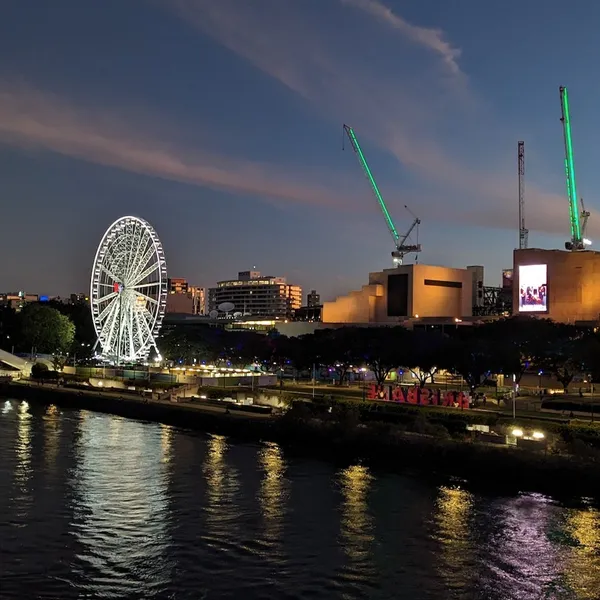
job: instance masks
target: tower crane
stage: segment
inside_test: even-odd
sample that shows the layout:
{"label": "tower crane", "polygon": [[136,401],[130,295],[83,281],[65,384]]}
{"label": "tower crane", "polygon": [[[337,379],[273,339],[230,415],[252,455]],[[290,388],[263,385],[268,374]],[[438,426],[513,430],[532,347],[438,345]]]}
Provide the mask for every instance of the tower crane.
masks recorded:
{"label": "tower crane", "polygon": [[590,213],[585,210],[585,206],[582,199],[580,199],[581,209],[581,213],[579,207],[577,194],[572,139],[570,119],[570,112],[567,88],[563,86],[559,86],[559,91],[561,103],[561,120],[563,127],[563,134],[565,150],[565,162],[566,182],[569,205],[571,240],[565,243],[565,249],[574,251],[581,250],[591,243],[584,237],[587,224]]}
{"label": "tower crane", "polygon": [[528,246],[528,230],[525,226],[525,216],[524,193],[524,141],[518,141],[518,183],[519,205],[519,249],[526,249]]}
{"label": "tower crane", "polygon": [[394,241],[395,250],[391,252],[395,266],[401,265],[406,254],[413,253],[417,253],[421,251],[421,244],[409,244],[409,238],[412,233],[421,223],[420,219],[413,214],[405,204],[405,207],[415,219],[408,230],[402,237],[398,232],[375,180],[366,160],[356,136],[352,128],[344,123],[343,127],[362,168],[365,175],[370,183],[372,191],[381,209],[389,231]]}

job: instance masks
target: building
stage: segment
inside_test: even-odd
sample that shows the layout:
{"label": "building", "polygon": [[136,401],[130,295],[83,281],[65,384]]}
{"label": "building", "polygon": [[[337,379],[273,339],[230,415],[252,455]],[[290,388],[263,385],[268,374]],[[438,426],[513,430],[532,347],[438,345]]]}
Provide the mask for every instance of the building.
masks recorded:
{"label": "building", "polygon": [[314,308],[319,307],[321,306],[321,302],[320,295],[315,291],[317,290],[311,290],[311,291],[307,296],[307,307],[310,308]]}
{"label": "building", "polygon": [[206,314],[206,288],[190,286],[186,280],[182,278],[170,278],[168,281],[168,292],[166,306],[166,312],[183,314],[202,315]]}
{"label": "building", "polygon": [[472,307],[474,308],[483,306],[484,302],[484,295],[483,291],[484,283],[484,266],[466,266],[467,270],[471,272],[473,280],[472,281]]}
{"label": "building", "polygon": [[338,298],[334,302],[323,302],[322,315],[322,323],[382,324],[398,322],[413,318],[448,318],[461,319],[472,315],[473,274],[470,270],[424,265],[403,265],[396,268],[369,274],[369,283],[360,290]]}
{"label": "building", "polygon": [[188,283],[186,279],[182,278],[168,278],[168,294],[187,294],[188,290]]}
{"label": "building", "polygon": [[514,253],[513,286],[513,314],[539,315],[559,322],[577,324],[594,324],[600,321],[600,252],[533,249],[516,249]]}
{"label": "building", "polygon": [[69,302],[72,304],[76,304],[85,303],[89,302],[89,298],[87,294],[83,293],[71,293],[70,296]]}
{"label": "building", "polygon": [[288,318],[292,316],[295,310],[300,308],[302,299],[302,291],[300,286],[288,284],[285,277],[263,276],[257,271],[247,271],[238,273],[238,279],[217,282],[217,287],[209,289],[208,298],[208,312],[217,311],[227,305],[227,312],[232,314],[239,313],[250,316],[265,316],[279,318]]}
{"label": "building", "polygon": [[[0,306],[6,306],[12,308],[17,311],[19,311],[27,304],[33,302],[40,302],[40,296],[36,294],[28,294],[22,291],[18,292],[10,293],[4,293],[0,294]],[[48,297],[42,297],[47,301]]]}

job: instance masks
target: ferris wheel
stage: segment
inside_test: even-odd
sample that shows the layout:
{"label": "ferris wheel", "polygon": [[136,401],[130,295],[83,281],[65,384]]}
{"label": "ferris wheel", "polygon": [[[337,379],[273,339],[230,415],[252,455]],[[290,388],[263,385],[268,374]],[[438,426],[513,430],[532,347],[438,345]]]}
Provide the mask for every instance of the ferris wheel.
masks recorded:
{"label": "ferris wheel", "polygon": [[139,217],[125,216],[114,222],[105,233],[97,250],[92,270],[90,296],[92,316],[97,338],[96,347],[100,348],[101,357],[117,364],[136,362],[147,358],[151,348],[156,348],[156,340],[165,312],[167,293],[167,274],[165,257],[161,243],[155,231],[149,223]]}

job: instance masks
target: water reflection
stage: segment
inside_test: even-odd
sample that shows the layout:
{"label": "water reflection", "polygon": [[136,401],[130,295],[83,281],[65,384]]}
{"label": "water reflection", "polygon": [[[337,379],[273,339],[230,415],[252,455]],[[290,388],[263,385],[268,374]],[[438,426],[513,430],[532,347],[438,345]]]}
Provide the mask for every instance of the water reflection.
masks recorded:
{"label": "water reflection", "polygon": [[339,474],[339,481],[343,495],[341,521],[341,545],[347,558],[343,575],[346,580],[361,586],[372,579],[374,574],[373,558],[372,554],[374,541],[373,520],[370,514],[367,500],[373,477],[366,466],[355,465],[342,470]]}
{"label": "water reflection", "polygon": [[238,511],[235,501],[235,495],[239,488],[236,471],[226,463],[226,454],[228,450],[228,445],[225,437],[220,435],[211,435],[207,443],[207,452],[203,470],[206,482],[206,502],[204,508],[206,519],[206,539],[212,545],[220,547],[229,535],[228,528],[233,527]]}
{"label": "water reflection", "polygon": [[598,510],[590,508],[582,510],[569,510],[566,517],[565,530],[572,541],[571,546],[565,554],[565,578],[571,590],[575,592],[577,598],[588,600],[597,599],[600,592],[600,514]]}
{"label": "water reflection", "polygon": [[284,477],[286,468],[281,448],[275,443],[266,443],[259,453],[259,462],[264,471],[260,487],[259,500],[260,508],[265,524],[265,537],[270,546],[278,545],[281,540],[283,521],[285,513],[284,509],[288,501],[288,487]]}
{"label": "water reflection", "polygon": [[101,415],[87,413],[80,419],[79,454],[78,465],[73,483],[77,500],[75,504],[73,530],[82,550],[78,557],[81,563],[78,570],[85,583],[84,587],[91,595],[125,597],[134,593],[146,598],[154,596],[170,578],[169,538],[167,531],[168,507],[168,472],[163,462],[164,455],[171,450],[165,446],[165,433],[153,425]]}
{"label": "water reflection", "polygon": [[538,493],[505,500],[497,504],[497,510],[488,516],[496,525],[495,533],[489,541],[487,566],[492,573],[486,579],[494,582],[494,589],[502,598],[513,599],[548,598],[562,598],[566,592],[562,572],[562,564],[559,548],[551,539],[549,532],[555,530],[556,511],[551,500]]}
{"label": "water reflection", "polygon": [[15,450],[17,461],[15,472],[15,481],[19,491],[19,495],[16,499],[16,503],[18,508],[18,516],[23,517],[27,516],[32,500],[30,485],[32,473],[31,462],[32,447],[31,438],[32,417],[29,411],[29,404],[25,401],[18,403],[17,412],[18,417]]}
{"label": "water reflection", "polygon": [[466,587],[468,581],[469,573],[469,566],[472,560],[472,556],[469,526],[470,518],[473,506],[473,495],[459,487],[452,487],[440,486],[435,509],[435,520],[437,527],[437,533],[436,538],[441,545],[438,570],[450,589]]}
{"label": "water reflection", "polygon": [[44,425],[44,453],[47,466],[51,469],[55,468],[60,442],[61,426],[60,411],[56,405],[52,404],[47,407],[43,417]]}

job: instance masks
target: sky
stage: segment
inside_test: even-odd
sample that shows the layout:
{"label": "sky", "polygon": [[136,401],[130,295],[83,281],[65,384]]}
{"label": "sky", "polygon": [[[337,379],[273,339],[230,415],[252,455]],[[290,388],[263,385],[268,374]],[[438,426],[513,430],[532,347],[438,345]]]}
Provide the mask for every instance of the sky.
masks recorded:
{"label": "sky", "polygon": [[152,223],[163,244],[169,275],[208,287],[251,267],[319,292],[326,301],[367,284],[369,272],[391,267],[392,239],[354,153],[343,135],[343,122],[354,128],[400,233],[408,229],[413,219],[405,205],[422,220],[417,241],[423,246],[418,262],[458,267],[484,264],[487,284],[497,286],[518,242],[517,141],[525,140],[526,219],[531,247],[562,248],[570,235],[558,86],[569,86],[578,189],[591,213],[587,237],[600,240],[600,173],[595,164],[595,140],[599,138],[600,81],[595,75],[599,44],[600,3],[582,2],[570,13],[556,0],[485,2],[478,0],[145,0],[86,2],[79,0],[4,0],[0,11],[0,290],[56,295],[87,290],[96,248],[109,224],[123,215],[137,215]]}

